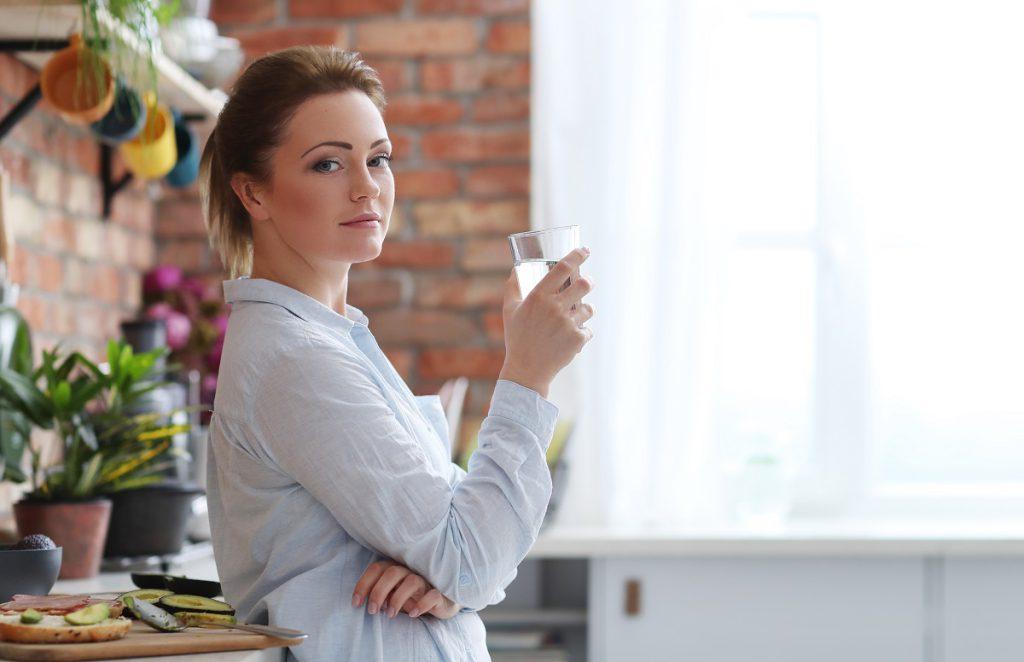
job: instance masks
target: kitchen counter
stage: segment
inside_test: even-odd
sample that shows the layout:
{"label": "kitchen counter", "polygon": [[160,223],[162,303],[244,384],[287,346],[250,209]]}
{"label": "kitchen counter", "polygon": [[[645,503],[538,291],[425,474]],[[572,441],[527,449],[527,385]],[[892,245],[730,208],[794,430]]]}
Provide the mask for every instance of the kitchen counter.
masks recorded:
{"label": "kitchen counter", "polygon": [[[138,658],[127,658],[151,662],[228,662],[283,662],[285,654],[285,648],[271,648],[267,649]],[[122,592],[135,589],[130,577],[130,572],[106,572],[89,579],[69,580],[59,580],[50,593],[89,593]],[[214,558],[210,555],[170,567],[169,574],[182,575],[197,579],[218,580]]]}
{"label": "kitchen counter", "polygon": [[661,529],[553,526],[543,532],[528,556],[535,558],[585,558],[710,556],[731,557],[756,556],[875,557],[962,556],[1024,556],[1024,526],[1019,522],[991,523],[931,523],[830,521],[792,523],[773,528],[718,527]]}

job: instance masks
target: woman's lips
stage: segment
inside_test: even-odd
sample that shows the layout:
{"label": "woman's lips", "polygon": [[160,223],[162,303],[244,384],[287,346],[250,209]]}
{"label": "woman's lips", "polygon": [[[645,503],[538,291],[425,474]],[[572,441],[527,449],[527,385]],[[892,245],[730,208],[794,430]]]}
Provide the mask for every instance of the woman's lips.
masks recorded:
{"label": "woman's lips", "polygon": [[379,222],[376,220],[367,220],[365,221],[359,221],[342,224],[342,227],[357,229],[374,229],[379,226]]}

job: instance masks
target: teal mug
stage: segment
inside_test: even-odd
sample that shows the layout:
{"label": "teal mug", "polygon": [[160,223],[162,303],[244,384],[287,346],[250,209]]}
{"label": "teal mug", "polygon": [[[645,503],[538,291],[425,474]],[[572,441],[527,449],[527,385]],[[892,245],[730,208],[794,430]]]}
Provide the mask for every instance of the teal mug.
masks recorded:
{"label": "teal mug", "polygon": [[165,180],[169,185],[179,188],[187,187],[197,180],[200,156],[197,137],[182,118],[180,111],[174,109],[174,127],[178,158],[174,168],[166,175]]}

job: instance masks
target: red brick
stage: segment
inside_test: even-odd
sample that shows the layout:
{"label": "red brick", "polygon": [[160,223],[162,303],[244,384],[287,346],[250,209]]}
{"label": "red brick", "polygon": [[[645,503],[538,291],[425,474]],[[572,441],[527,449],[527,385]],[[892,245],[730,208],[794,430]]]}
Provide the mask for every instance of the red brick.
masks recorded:
{"label": "red brick", "polygon": [[399,159],[408,159],[416,153],[417,149],[417,138],[412,134],[400,131],[389,131],[389,138],[392,144],[392,157]]}
{"label": "red brick", "polygon": [[477,26],[473,19],[453,19],[403,20],[377,20],[362,22],[355,27],[355,49],[362,53],[381,55],[405,55],[410,56],[468,54],[474,52],[478,46]]}
{"label": "red brick", "polygon": [[424,62],[421,67],[421,85],[423,90],[429,92],[440,91],[469,92],[496,88],[507,89],[519,89],[528,88],[530,81],[529,59],[525,58],[498,58],[477,56],[472,58],[457,58]]}
{"label": "red brick", "polygon": [[72,163],[87,174],[98,177],[100,168],[100,148],[92,135],[74,137],[70,157]]}
{"label": "red brick", "polygon": [[413,211],[418,229],[423,236],[459,236],[467,234],[506,234],[526,230],[529,225],[529,210],[527,201],[476,201],[459,200],[446,202],[421,202],[413,205]]}
{"label": "red brick", "polygon": [[419,374],[426,378],[445,378],[462,376],[486,378],[495,378],[499,374],[504,361],[504,349],[463,347],[465,348],[437,348],[425,349],[420,355],[418,362]]}
{"label": "red brick", "polygon": [[441,311],[423,310],[389,310],[375,313],[371,318],[370,325],[378,341],[384,344],[421,345],[463,345],[480,337],[480,330],[472,320],[463,315]]}
{"label": "red brick", "polygon": [[75,243],[75,230],[73,222],[59,213],[43,213],[44,218],[43,247],[55,253],[60,253],[72,251]]}
{"label": "red brick", "polygon": [[373,68],[377,73],[385,89],[385,94],[390,94],[408,89],[413,84],[408,60],[404,58],[395,59],[387,58],[364,57],[364,62]]}
{"label": "red brick", "polygon": [[19,296],[16,307],[25,319],[31,330],[34,336],[38,333],[48,330],[45,302],[40,298],[29,292],[22,292]]}
{"label": "red brick", "polygon": [[501,311],[496,312],[493,311],[483,314],[483,324],[487,338],[494,343],[503,345],[504,341],[504,334],[503,315]]}
{"label": "red brick", "polygon": [[87,301],[78,303],[76,314],[76,330],[78,334],[88,338],[97,339],[103,338],[105,321],[102,309],[97,304]]}
{"label": "red brick", "polygon": [[366,277],[361,274],[357,277],[353,274],[350,278],[348,286],[347,300],[351,305],[364,310],[370,310],[385,307],[392,307],[401,302],[402,288],[401,281],[393,277],[382,277],[378,276]]}
{"label": "red brick", "polygon": [[466,192],[473,196],[484,197],[516,195],[525,195],[529,193],[530,187],[530,169],[528,165],[498,165],[473,168],[469,173],[466,182]]}
{"label": "red brick", "polygon": [[471,308],[501,306],[506,278],[478,277],[428,278],[421,277],[417,279],[417,285],[415,301],[417,305],[429,308]]}
{"label": "red brick", "polygon": [[107,227],[107,249],[108,261],[114,265],[123,266],[128,265],[130,260],[130,234],[122,227],[112,224]]}
{"label": "red brick", "polygon": [[15,99],[20,99],[37,82],[38,73],[12,55],[4,54],[0,56],[0,90]]}
{"label": "red brick", "polygon": [[416,95],[404,95],[390,99],[385,112],[385,120],[390,124],[425,125],[444,124],[454,122],[462,118],[463,112],[462,103],[456,99],[423,97]]}
{"label": "red brick", "polygon": [[509,244],[506,238],[469,239],[464,248],[460,264],[463,269],[470,272],[489,272],[500,271],[507,272],[513,267]]}
{"label": "red brick", "polygon": [[396,267],[421,269],[426,268],[447,268],[453,266],[455,261],[455,251],[452,243],[445,241],[418,240],[406,241],[389,240],[384,243],[382,253],[371,263],[379,267]]}
{"label": "red brick", "polygon": [[0,160],[8,174],[12,187],[16,186],[25,189],[29,188],[30,182],[30,159],[23,154],[9,149],[4,149],[0,154]]}
{"label": "red brick", "polygon": [[404,380],[409,381],[411,376],[414,363],[414,354],[412,350],[401,348],[384,347],[382,350],[394,368]]}
{"label": "red brick", "polygon": [[120,300],[120,277],[117,269],[111,266],[105,265],[97,265],[93,272],[93,283],[89,295],[93,298],[110,303],[118,303]]}
{"label": "red brick", "polygon": [[159,245],[157,252],[158,258],[158,263],[175,265],[187,272],[203,272],[211,263],[208,247],[204,241],[196,240],[169,241]]}
{"label": "red brick", "polygon": [[154,226],[155,206],[144,193],[133,190],[122,190],[112,200],[110,221],[142,232],[150,232]]}
{"label": "red brick", "polygon": [[529,0],[417,0],[416,9],[417,13],[449,13],[465,15],[480,14],[525,14],[529,12],[530,5]]}
{"label": "red brick", "polygon": [[214,0],[211,5],[209,18],[219,25],[234,24],[252,25],[272,22],[277,16],[277,0]]}
{"label": "red brick", "polygon": [[524,159],[529,157],[530,137],[528,129],[495,129],[460,128],[456,129],[431,131],[423,135],[421,142],[422,153],[427,158],[459,162],[473,162],[504,159]]}
{"label": "red brick", "polygon": [[458,190],[458,176],[452,169],[432,169],[430,170],[409,170],[395,172],[396,190],[396,195],[403,199],[414,198],[441,198],[453,196]]}
{"label": "red brick", "polygon": [[493,52],[526,54],[530,52],[530,25],[528,21],[510,21],[494,22],[490,28],[486,43],[488,50]]}
{"label": "red brick", "polygon": [[331,45],[347,49],[348,43],[346,29],[342,26],[327,26],[323,27],[309,26],[291,26],[254,30],[232,31],[230,35],[240,40],[241,45],[247,56],[254,58],[259,57],[267,53],[298,45]]}
{"label": "red brick", "polygon": [[289,0],[288,11],[291,18],[347,18],[377,14],[396,13],[402,6],[405,0]]}
{"label": "red brick", "polygon": [[120,272],[120,303],[124,306],[133,311],[138,311],[142,303],[142,274],[131,270],[124,270]]}
{"label": "red brick", "polygon": [[134,234],[129,237],[130,245],[130,251],[129,255],[130,266],[141,271],[147,270],[155,265],[156,255],[156,247],[151,236],[139,234]]}
{"label": "red brick", "polygon": [[156,210],[156,237],[161,238],[204,238],[208,236],[201,205],[199,199],[183,198],[162,201]]}
{"label": "red brick", "polygon": [[471,115],[473,119],[480,122],[511,121],[516,120],[527,120],[530,116],[530,99],[528,93],[508,93],[501,92],[479,96],[474,100]]}
{"label": "red brick", "polygon": [[36,273],[38,279],[34,285],[44,292],[51,293],[59,293],[63,285],[63,264],[59,257],[49,254],[40,254],[35,258],[38,263]]}

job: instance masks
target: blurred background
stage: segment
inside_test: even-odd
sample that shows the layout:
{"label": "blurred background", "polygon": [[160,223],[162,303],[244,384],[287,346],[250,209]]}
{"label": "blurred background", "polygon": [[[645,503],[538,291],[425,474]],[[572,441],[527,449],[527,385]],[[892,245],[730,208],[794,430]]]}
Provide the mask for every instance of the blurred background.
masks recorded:
{"label": "blurred background", "polygon": [[[1018,71],[1024,58],[1024,7],[998,0],[934,3],[912,0],[649,0],[632,2],[565,0],[216,0],[186,4],[151,32],[162,44],[160,95],[199,148],[239,68],[264,53],[302,43],[358,50],[384,81],[398,195],[382,256],[352,269],[348,302],[364,310],[388,357],[417,394],[441,393],[448,415],[454,461],[467,465],[504,356],[500,297],[512,265],[507,234],[577,223],[592,254],[583,273],[594,280],[595,338],[553,386],[561,417],[548,458],[556,488],[543,533],[502,604],[484,611],[495,660],[1017,660],[1024,652],[1024,526],[1024,315],[1018,302],[1023,279],[1024,92]],[[86,127],[71,124],[44,100],[6,129],[0,152],[10,189],[2,214],[10,246],[7,279],[21,289],[15,304],[33,334],[35,356],[59,343],[101,363],[126,320],[160,320],[177,373],[177,405],[212,403],[226,315],[219,283],[227,276],[208,245],[195,180],[136,175],[111,194],[132,164]],[[74,3],[0,3],[0,39],[67,38],[81,7]],[[0,113],[16,110],[51,55],[19,45],[0,55]],[[177,551],[104,560],[107,571],[155,563],[169,567],[203,555],[202,499],[194,500],[187,538]],[[201,488],[206,415],[193,415],[185,444],[194,460],[171,476]],[[9,481],[1,485],[0,511],[14,528],[10,506],[29,488]],[[59,463],[60,443],[34,432],[43,460]]]}

